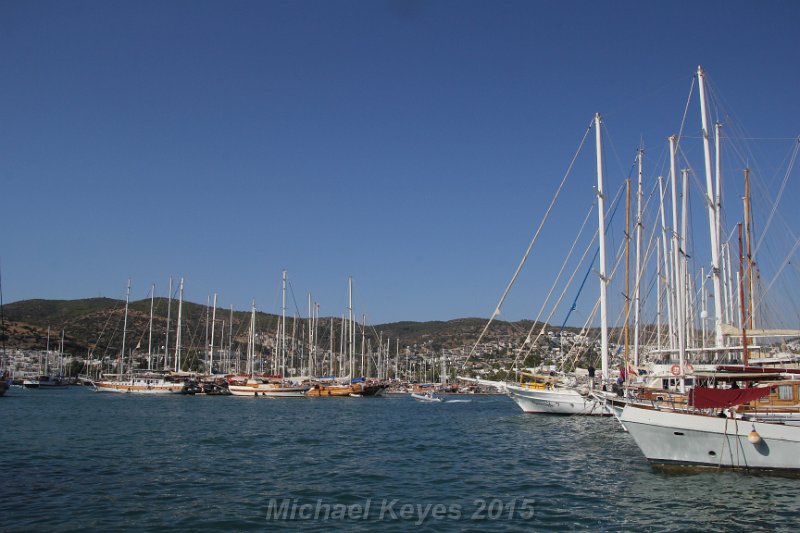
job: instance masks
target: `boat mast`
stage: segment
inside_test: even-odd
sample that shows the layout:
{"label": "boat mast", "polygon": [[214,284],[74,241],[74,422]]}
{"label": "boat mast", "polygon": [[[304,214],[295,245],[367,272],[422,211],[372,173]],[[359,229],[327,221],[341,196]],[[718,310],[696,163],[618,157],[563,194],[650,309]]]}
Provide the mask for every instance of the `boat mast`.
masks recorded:
{"label": "boat mast", "polygon": [[672,206],[672,248],[673,290],[675,306],[674,318],[677,337],[677,346],[681,371],[682,372],[686,346],[685,342],[684,319],[685,308],[683,304],[683,292],[684,286],[681,274],[680,246],[678,230],[677,187],[676,160],[676,144],[677,138],[674,134],[670,139],[670,171]]}
{"label": "boat mast", "polygon": [[62,330],[61,339],[59,353],[59,375],[63,377],[64,375],[64,340],[65,332],[63,328]]}
{"label": "boat mast", "polygon": [[[680,243],[681,257],[680,263],[681,297],[682,327],[684,334],[684,348],[692,346],[693,338],[692,332],[694,323],[692,319],[692,315],[693,303],[691,298],[693,293],[689,274],[687,249],[688,245],[688,199],[689,195],[688,184],[688,169],[682,169],[681,200],[681,224]],[[679,362],[682,369],[686,358],[686,351]]]}
{"label": "boat mast", "polygon": [[280,372],[282,376],[285,376],[286,350],[286,271],[282,270],[282,310],[281,333],[281,341],[280,345],[281,355],[281,365]]}
{"label": "boat mast", "polygon": [[738,225],[739,247],[739,261],[740,265],[739,272],[739,290],[740,310],[742,335],[743,357],[743,364],[746,368],[748,364],[748,344],[746,332],[747,327],[745,309],[744,282],[744,266],[742,234],[742,224],[741,221]]}
{"label": "boat mast", "polygon": [[176,332],[175,362],[175,372],[180,372],[181,360],[180,356],[181,348],[182,326],[182,307],[184,288],[184,280],[181,276],[179,287],[179,302]]}
{"label": "boat mast", "polygon": [[206,311],[206,315],[204,324],[205,328],[205,333],[203,355],[203,364],[204,368],[208,368],[209,358],[209,323],[210,301],[210,297],[211,296],[207,295]]}
{"label": "boat mast", "polygon": [[625,301],[624,306],[624,322],[623,326],[624,344],[624,364],[626,379],[627,383],[627,371],[629,359],[629,327],[630,305],[630,289],[629,285],[630,281],[629,271],[630,257],[630,199],[631,185],[629,177],[626,181],[626,215],[624,237],[625,235],[625,290],[624,297]]}
{"label": "boat mast", "polygon": [[637,195],[636,243],[636,268],[634,298],[634,366],[638,366],[639,362],[640,306],[640,291],[642,263],[641,258],[642,224],[643,195],[642,184],[642,162],[644,150],[641,146],[637,154],[638,164]]}
{"label": "boat mast", "polygon": [[171,307],[172,295],[173,279],[170,275],[169,281],[168,296],[168,308],[166,328],[166,336],[164,350],[164,368],[165,370],[169,368],[168,362],[169,344],[169,331],[171,319]]}
{"label": "boat mast", "polygon": [[366,341],[365,335],[366,331],[366,316],[364,313],[362,316],[362,329],[361,356],[361,360],[360,375],[366,376],[368,372],[365,371],[366,355],[365,347]]}
{"label": "boat mast", "polygon": [[148,352],[148,370],[152,370],[152,339],[153,317],[154,297],[155,285],[154,283],[151,287],[151,298],[149,326]]}
{"label": "boat mast", "polygon": [[[662,349],[662,334],[661,330],[662,318],[662,304],[661,287],[662,281],[661,258],[661,243],[657,241],[656,248],[657,255],[656,264],[656,298],[657,302],[656,307],[656,315],[657,333],[656,342],[657,346],[656,349],[657,353],[660,353]],[[659,236],[658,241],[661,240]]]}
{"label": "boat mast", "polygon": [[329,361],[330,373],[331,377],[336,375],[335,358],[336,360],[335,343],[335,328],[334,319],[332,315],[331,319],[330,332],[330,363]]}
{"label": "boat mast", "polygon": [[248,340],[248,367],[251,380],[254,376],[254,362],[255,340],[255,322],[256,314],[255,299],[253,299],[251,306],[251,315],[250,332]]}
{"label": "boat mast", "polygon": [[[228,366],[230,366],[230,360],[232,355],[233,333],[232,335],[233,325],[233,304],[230,307],[230,321],[229,328],[228,351]],[[236,367],[238,373],[240,364],[240,358],[238,355],[239,352],[237,350],[237,363]]]}
{"label": "boat mast", "polygon": [[313,375],[312,367],[313,365],[314,351],[313,347],[314,341],[314,311],[312,305],[312,296],[310,292],[308,294],[308,331],[307,335],[308,347],[308,374],[309,376]]}
{"label": "boat mast", "polygon": [[603,188],[603,170],[601,124],[601,117],[598,112],[595,117],[597,178],[599,253],[600,306],[601,316],[601,367],[602,377],[605,382],[609,379],[608,334],[607,299],[606,255],[605,244],[605,218]]}
{"label": "boat mast", "polygon": [[353,318],[352,297],[352,275],[348,279],[348,308],[349,316],[348,320],[349,344],[349,363],[350,383],[352,384],[354,366],[354,333],[355,335]]}
{"label": "boat mast", "polygon": [[713,297],[715,310],[714,322],[715,326],[715,347],[720,348],[723,344],[723,338],[721,322],[722,313],[720,296],[721,292],[719,273],[719,251],[717,223],[717,206],[715,202],[716,196],[713,188],[707,110],[704,74],[703,69],[699,65],[698,72],[704,154],[707,193],[706,202],[708,209],[708,215],[710,235],[711,255],[711,275],[714,293]]}
{"label": "boat mast", "polygon": [[[50,325],[48,325],[47,334],[46,349],[44,365],[44,373],[49,375],[49,356],[50,334]],[[42,375],[42,359],[40,355],[39,366],[39,374]]]}
{"label": "boat mast", "polygon": [[[126,295],[126,301],[124,317],[123,333],[122,342],[122,347],[120,355],[120,360],[119,371],[120,377],[123,373],[123,363],[125,351],[128,312],[131,283],[131,279],[129,277],[128,281]],[[131,369],[132,372],[132,366]]]}
{"label": "boat mast", "polygon": [[744,211],[747,268],[748,298],[747,302],[748,306],[747,323],[749,329],[753,329],[755,322],[754,289],[754,283],[753,279],[754,275],[751,242],[751,213],[749,168],[744,168],[745,182]]}
{"label": "boat mast", "polygon": [[211,328],[210,355],[210,360],[208,369],[209,373],[213,373],[214,353],[215,326],[216,322],[217,295],[217,294],[215,291],[213,301],[212,321]]}
{"label": "boat mast", "polygon": [[673,285],[670,267],[668,242],[670,242],[667,231],[664,195],[663,177],[659,175],[660,211],[662,234],[661,242],[663,254],[661,258],[663,265],[663,270],[662,274],[664,283],[667,314],[669,348],[675,350],[675,335],[673,317],[673,301],[671,289]]}

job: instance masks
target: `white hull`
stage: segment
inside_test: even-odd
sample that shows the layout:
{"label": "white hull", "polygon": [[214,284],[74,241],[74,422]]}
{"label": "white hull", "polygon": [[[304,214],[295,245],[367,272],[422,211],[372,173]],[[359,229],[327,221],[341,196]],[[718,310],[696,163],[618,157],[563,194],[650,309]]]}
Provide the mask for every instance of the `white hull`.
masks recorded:
{"label": "white hull", "polygon": [[441,398],[413,393],[411,393],[411,397],[418,401],[425,402],[429,403],[442,402]]}
{"label": "white hull", "polygon": [[507,393],[522,409],[524,413],[537,414],[580,415],[603,415],[607,414],[601,404],[590,395],[584,396],[574,389],[568,388],[536,389],[506,384],[505,389]]}
{"label": "white hull", "polygon": [[265,384],[258,385],[229,385],[228,389],[233,396],[261,397],[290,398],[300,398],[305,397],[305,393],[308,387],[277,387],[273,385]]}
{"label": "white hull", "polygon": [[92,383],[96,391],[101,392],[109,392],[139,394],[179,394],[183,392],[184,383],[169,382],[160,380],[147,382],[142,380],[126,381],[98,381]]}
{"label": "white hull", "polygon": [[[752,469],[779,470],[800,470],[800,427],[780,424],[748,421],[674,411],[646,409],[627,404],[620,418],[650,463]],[[747,440],[751,431],[757,431],[761,441],[755,444]]]}

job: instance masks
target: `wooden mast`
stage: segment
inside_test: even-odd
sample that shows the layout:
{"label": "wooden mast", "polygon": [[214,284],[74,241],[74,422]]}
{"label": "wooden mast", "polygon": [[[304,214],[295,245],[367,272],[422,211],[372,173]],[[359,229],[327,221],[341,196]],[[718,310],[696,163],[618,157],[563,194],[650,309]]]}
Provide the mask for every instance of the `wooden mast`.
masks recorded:
{"label": "wooden mast", "polygon": [[744,266],[742,234],[742,222],[738,223],[739,245],[739,258],[740,266],[739,287],[740,305],[741,321],[742,335],[743,357],[743,365],[748,366],[748,354],[746,330],[745,302],[744,297]]}

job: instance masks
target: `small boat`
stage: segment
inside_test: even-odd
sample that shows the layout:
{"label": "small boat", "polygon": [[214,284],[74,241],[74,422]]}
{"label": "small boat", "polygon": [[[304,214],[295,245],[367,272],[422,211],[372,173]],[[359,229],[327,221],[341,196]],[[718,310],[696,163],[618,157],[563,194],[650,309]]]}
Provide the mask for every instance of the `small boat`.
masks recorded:
{"label": "small boat", "polygon": [[67,383],[59,377],[43,376],[39,376],[35,378],[24,379],[23,384],[23,388],[56,388],[67,387]]}
{"label": "small boat", "polygon": [[184,381],[169,381],[162,376],[154,375],[145,375],[141,376],[118,376],[117,379],[100,380],[92,382],[96,392],[109,392],[139,394],[181,394],[184,390]]}
{"label": "small boat", "polygon": [[411,397],[418,401],[425,402],[442,402],[442,399],[434,396],[432,392],[426,392],[428,393],[419,394],[415,393],[411,393]]}
{"label": "small boat", "polygon": [[237,396],[268,397],[295,398],[302,398],[310,387],[303,385],[293,385],[285,382],[277,383],[252,378],[243,383],[229,383],[228,389],[232,395]]}

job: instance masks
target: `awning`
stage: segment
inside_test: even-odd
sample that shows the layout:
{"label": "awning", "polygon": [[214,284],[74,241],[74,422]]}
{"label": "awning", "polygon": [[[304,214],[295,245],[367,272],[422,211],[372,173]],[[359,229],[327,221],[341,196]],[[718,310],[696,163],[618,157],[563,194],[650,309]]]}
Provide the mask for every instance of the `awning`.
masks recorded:
{"label": "awning", "polygon": [[688,399],[689,405],[699,409],[714,408],[722,408],[749,403],[749,402],[769,395],[770,391],[770,387],[756,387],[733,389],[719,389],[700,387],[695,387],[690,390]]}

